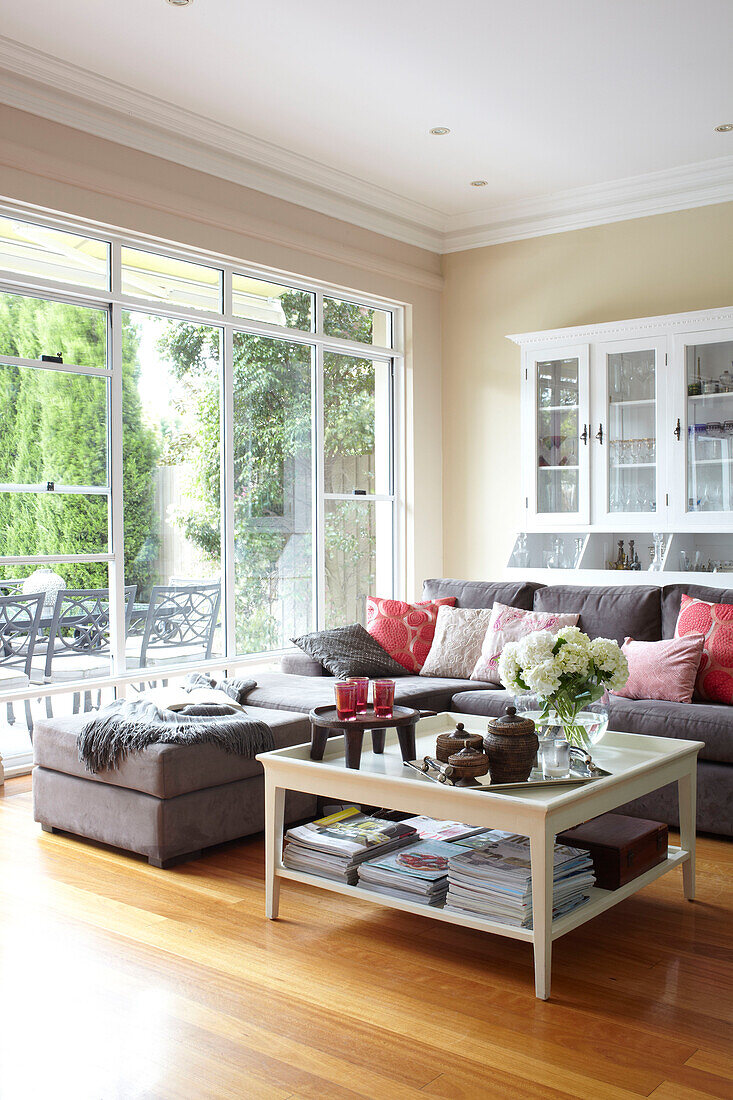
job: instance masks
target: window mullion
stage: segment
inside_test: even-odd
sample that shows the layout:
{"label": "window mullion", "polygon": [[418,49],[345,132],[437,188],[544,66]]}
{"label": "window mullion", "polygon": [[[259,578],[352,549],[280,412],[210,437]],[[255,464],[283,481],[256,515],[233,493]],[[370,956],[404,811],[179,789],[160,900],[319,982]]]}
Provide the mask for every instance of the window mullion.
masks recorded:
{"label": "window mullion", "polygon": [[315,473],[314,482],[315,487],[314,500],[314,524],[316,547],[315,561],[316,569],[315,583],[316,601],[316,629],[323,629],[325,625],[325,476],[323,379],[324,354],[322,345],[316,345],[315,354],[315,391],[314,414],[314,435],[313,444]]}
{"label": "window mullion", "polygon": [[[236,616],[235,599],[236,593],[234,509],[234,376],[233,331],[228,325],[223,332],[221,423],[222,451],[221,488],[222,544],[222,575],[224,590],[225,655],[230,656],[236,654]],[[225,272],[225,295],[228,275],[231,290],[231,273]]]}
{"label": "window mullion", "polygon": [[109,518],[112,559],[109,568],[110,604],[110,632],[114,673],[120,675],[126,671],[124,528],[123,408],[122,361],[122,318],[120,306],[112,305],[110,311],[110,336],[108,342],[108,352],[112,373],[109,385],[108,424],[108,474],[111,493]]}

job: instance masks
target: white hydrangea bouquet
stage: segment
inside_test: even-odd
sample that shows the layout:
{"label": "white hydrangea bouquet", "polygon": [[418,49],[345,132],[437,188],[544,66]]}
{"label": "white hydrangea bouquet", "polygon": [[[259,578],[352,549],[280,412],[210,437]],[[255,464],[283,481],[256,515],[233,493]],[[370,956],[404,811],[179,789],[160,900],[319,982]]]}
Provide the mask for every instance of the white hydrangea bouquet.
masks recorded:
{"label": "white hydrangea bouquet", "polygon": [[503,649],[498,665],[500,679],[506,688],[518,695],[534,692],[542,701],[541,722],[545,722],[554,711],[569,743],[589,749],[586,727],[577,719],[584,707],[600,700],[607,690],[620,690],[628,680],[628,664],[617,643],[611,639],[597,638],[592,640],[576,626],[562,627],[556,635],[546,631],[536,631],[515,642],[508,643]]}

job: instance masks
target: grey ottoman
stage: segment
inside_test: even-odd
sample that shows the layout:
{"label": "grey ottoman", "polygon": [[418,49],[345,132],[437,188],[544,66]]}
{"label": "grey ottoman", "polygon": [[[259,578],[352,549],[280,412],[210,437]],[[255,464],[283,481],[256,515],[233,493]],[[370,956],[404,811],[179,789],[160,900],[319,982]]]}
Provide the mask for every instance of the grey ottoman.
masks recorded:
{"label": "grey ottoman", "polygon": [[[255,760],[227,753],[211,744],[180,745],[158,744],[129,755],[117,769],[90,775],[78,758],[77,736],[87,717],[81,715],[65,718],[38,720],[34,729],[33,815],[46,832],[64,831],[144,855],[153,866],[164,867],[198,856],[207,847],[260,832],[264,824],[264,784],[261,765]],[[252,716],[269,723],[278,748],[310,741],[309,717],[289,711],[248,708]],[[286,820],[290,822],[316,814],[316,796],[292,791],[286,798]]]}

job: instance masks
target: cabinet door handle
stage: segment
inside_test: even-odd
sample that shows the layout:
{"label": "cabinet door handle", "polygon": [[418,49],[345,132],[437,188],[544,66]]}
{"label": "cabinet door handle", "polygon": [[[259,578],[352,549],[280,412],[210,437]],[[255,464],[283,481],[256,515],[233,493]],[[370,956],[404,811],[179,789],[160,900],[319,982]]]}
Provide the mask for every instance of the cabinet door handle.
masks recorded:
{"label": "cabinet door handle", "polygon": [[584,423],[584,428],[582,433],[580,434],[580,438],[587,447],[588,439],[588,425]]}
{"label": "cabinet door handle", "polygon": [[599,424],[599,429],[595,437],[601,445],[603,442],[603,429],[602,424]]}
{"label": "cabinet door handle", "polygon": [[681,435],[681,422],[679,416],[677,419],[676,426],[673,433],[676,437],[678,441],[680,441]]}

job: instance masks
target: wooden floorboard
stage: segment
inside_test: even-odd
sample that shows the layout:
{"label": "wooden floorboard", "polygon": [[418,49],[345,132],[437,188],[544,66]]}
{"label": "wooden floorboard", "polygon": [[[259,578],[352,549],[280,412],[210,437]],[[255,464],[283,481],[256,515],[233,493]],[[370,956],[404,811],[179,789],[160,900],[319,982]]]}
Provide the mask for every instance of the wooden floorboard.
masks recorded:
{"label": "wooden floorboard", "polygon": [[229,1100],[414,1100],[420,1096],[459,1100],[624,1100],[648,1096],[658,1100],[733,1099],[733,844],[701,837],[698,848],[698,900],[691,905],[682,899],[681,870],[671,874],[555,943],[552,1000],[534,999],[531,945],[378,908],[287,881],[282,885],[281,920],[269,923],[263,916],[263,845],[260,838],[222,848],[200,860],[165,872],[102,846],[42,832],[33,821],[30,779],[21,777],[0,787],[0,1097],[4,1100],[137,1100]]}

